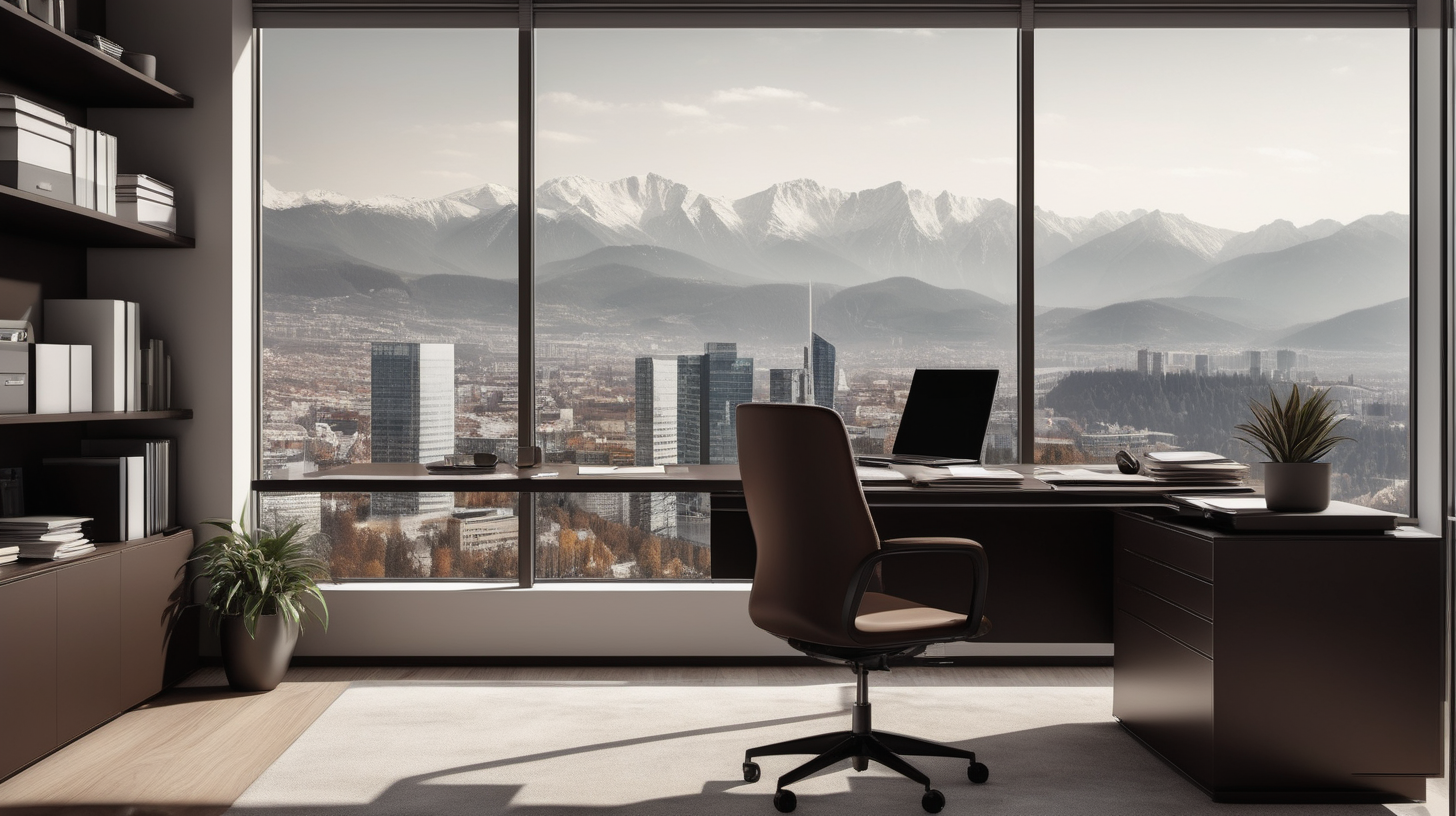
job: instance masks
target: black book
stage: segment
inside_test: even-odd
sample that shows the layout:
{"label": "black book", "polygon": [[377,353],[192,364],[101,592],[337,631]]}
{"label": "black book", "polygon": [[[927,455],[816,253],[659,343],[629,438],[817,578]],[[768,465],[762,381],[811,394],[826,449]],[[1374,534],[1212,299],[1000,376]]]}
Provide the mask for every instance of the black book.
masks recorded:
{"label": "black book", "polygon": [[128,539],[128,461],[126,457],[73,457],[43,459],[42,478],[44,486],[43,499],[50,512],[89,516],[93,519],[84,526],[89,540],[99,542],[116,542]]}

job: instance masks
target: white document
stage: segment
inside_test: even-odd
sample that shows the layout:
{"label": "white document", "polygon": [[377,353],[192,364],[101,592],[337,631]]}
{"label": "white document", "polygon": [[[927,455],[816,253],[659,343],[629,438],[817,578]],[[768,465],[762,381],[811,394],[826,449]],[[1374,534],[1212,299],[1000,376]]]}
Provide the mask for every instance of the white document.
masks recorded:
{"label": "white document", "polygon": [[666,474],[666,468],[662,465],[655,466],[578,466],[578,475],[595,475],[604,476],[637,475]]}
{"label": "white document", "polygon": [[1073,467],[1061,467],[1059,468],[1038,468],[1034,475],[1039,479],[1050,484],[1071,482],[1091,484],[1105,483],[1110,484],[1141,484],[1154,482],[1154,478],[1139,474],[1126,474],[1116,471],[1112,472]]}
{"label": "white document", "polygon": [[909,477],[905,473],[888,468],[868,467],[856,467],[857,478],[862,482],[880,482],[907,481]]}
{"label": "white document", "polygon": [[33,375],[35,390],[35,414],[62,414],[70,411],[70,387],[71,381],[70,358],[70,346],[62,344],[37,344],[33,346],[35,368]]}
{"label": "white document", "polygon": [[949,471],[949,477],[957,479],[973,479],[993,481],[1020,481],[1023,477],[1017,472],[1001,468],[991,468],[969,465],[953,465],[945,469]]}

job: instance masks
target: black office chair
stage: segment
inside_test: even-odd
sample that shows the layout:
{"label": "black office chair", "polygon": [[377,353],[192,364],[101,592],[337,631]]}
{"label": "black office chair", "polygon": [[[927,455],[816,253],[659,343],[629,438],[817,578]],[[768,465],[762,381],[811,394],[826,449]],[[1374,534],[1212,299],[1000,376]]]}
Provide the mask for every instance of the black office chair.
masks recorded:
{"label": "black office chair", "polygon": [[[857,677],[857,693],[850,729],[755,748],[745,752],[744,781],[755,782],[761,775],[754,757],[804,754],[818,755],[778,779],[774,805],[779,812],[793,812],[797,798],[787,786],[848,758],[859,772],[875,761],[925,786],[922,807],[933,814],[943,809],[945,797],[901,755],[957,757],[967,760],[970,782],[984,783],[990,774],[973,752],[901,735],[872,730],[867,678],[869,670],[888,670],[890,660],[918,655],[929,644],[971,639],[989,632],[989,621],[981,615],[987,586],[987,560],[980,544],[959,538],[906,538],[880,542],[863,495],[844,423],[835,411],[814,405],[749,403],[737,407],[737,433],[740,471],[749,515],[757,545],[757,565],[748,609],[754,623],[810,656],[851,666]],[[968,609],[959,612],[936,608],[878,591],[879,572],[914,568],[915,556],[935,555],[938,567],[948,554],[964,565],[966,585],[972,590]]]}

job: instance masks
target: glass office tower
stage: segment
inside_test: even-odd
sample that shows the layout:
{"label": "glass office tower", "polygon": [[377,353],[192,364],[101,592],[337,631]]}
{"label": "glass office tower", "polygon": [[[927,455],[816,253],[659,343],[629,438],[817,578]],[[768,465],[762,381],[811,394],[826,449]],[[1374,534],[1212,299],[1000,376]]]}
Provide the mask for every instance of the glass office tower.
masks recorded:
{"label": "glass office tower", "polygon": [[812,393],[814,404],[833,409],[836,383],[836,347],[815,332],[812,336]]}
{"label": "glass office tower", "polygon": [[[377,342],[371,344],[371,460],[377,463],[425,463],[439,460],[453,453],[455,426],[454,397],[454,345],[436,344]],[[452,509],[453,493],[377,493],[371,498],[371,516],[437,515],[447,513]]]}
{"label": "glass office tower", "polygon": [[635,464],[641,466],[677,463],[679,451],[679,382],[678,361],[674,358],[639,357],[636,361],[635,382]]}
{"label": "glass office tower", "polygon": [[677,359],[678,407],[677,412],[677,432],[678,462],[684,464],[699,464],[705,462],[702,451],[702,386],[704,358],[700,355],[680,355]]}
{"label": "glass office tower", "polygon": [[705,401],[703,431],[705,439],[705,464],[729,464],[737,462],[736,438],[736,406],[753,400],[753,359],[737,357],[737,343],[710,342],[705,344],[703,360],[704,380],[702,390]]}

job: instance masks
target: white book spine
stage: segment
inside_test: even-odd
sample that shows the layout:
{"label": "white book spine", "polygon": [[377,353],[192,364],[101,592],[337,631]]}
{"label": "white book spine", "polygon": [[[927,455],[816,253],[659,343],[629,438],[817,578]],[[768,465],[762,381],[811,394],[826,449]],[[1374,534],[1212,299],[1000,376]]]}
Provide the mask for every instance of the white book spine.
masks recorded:
{"label": "white book spine", "polygon": [[126,466],[126,541],[145,537],[145,458],[141,456],[124,457]]}
{"label": "white book spine", "polygon": [[35,369],[33,376],[35,391],[35,414],[60,414],[70,412],[70,346],[62,344],[34,344]]}
{"label": "white book spine", "polygon": [[127,301],[125,327],[127,391],[126,398],[126,411],[143,411],[141,400],[141,375],[140,362],[141,352],[139,345],[140,326],[139,304]]}
{"label": "white book spine", "polygon": [[90,345],[70,345],[70,368],[71,377],[70,392],[70,411],[74,413],[87,413],[93,411],[93,398],[92,349]]}

